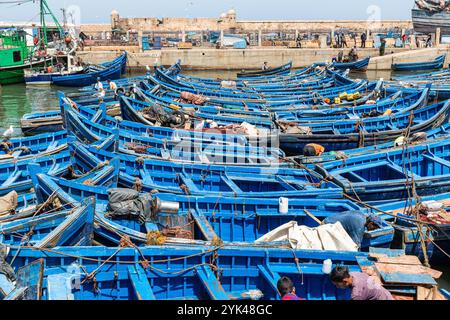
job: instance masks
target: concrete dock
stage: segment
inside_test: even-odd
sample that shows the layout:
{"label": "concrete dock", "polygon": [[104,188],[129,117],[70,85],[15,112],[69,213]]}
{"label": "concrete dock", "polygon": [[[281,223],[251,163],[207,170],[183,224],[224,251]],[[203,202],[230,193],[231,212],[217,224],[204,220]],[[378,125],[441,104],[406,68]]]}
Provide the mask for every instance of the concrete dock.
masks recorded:
{"label": "concrete dock", "polygon": [[[147,66],[161,65],[168,66],[180,59],[185,70],[228,70],[259,69],[264,61],[268,61],[271,66],[278,66],[293,60],[293,68],[302,68],[317,62],[331,61],[332,57],[337,56],[340,50],[348,53],[349,49],[294,49],[277,47],[267,48],[232,49],[198,48],[188,49],[164,48],[160,50],[155,50],[140,52],[139,47],[93,47],[77,53],[85,62],[98,63],[110,60],[117,55],[120,50],[126,50],[129,54],[129,67],[134,70],[143,70]],[[380,57],[377,48],[358,49],[359,58],[372,57],[368,70],[391,70],[392,63],[430,61],[440,54],[447,54],[446,66],[450,63],[450,46],[442,46],[423,49],[386,48],[386,56]]]}

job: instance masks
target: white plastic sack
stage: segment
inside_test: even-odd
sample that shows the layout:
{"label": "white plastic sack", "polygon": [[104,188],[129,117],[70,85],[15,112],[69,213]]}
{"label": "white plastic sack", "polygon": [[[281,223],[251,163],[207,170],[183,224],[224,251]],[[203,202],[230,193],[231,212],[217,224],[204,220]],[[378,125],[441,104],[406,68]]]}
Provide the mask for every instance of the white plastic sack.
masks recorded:
{"label": "white plastic sack", "polygon": [[440,210],[444,209],[444,204],[440,202],[432,200],[433,201],[426,201],[422,202],[423,207],[425,208],[427,212],[431,212],[442,211]]}
{"label": "white plastic sack", "polygon": [[224,88],[235,89],[237,87],[237,83],[234,81],[222,81],[221,83],[221,87]]}
{"label": "white plastic sack", "polygon": [[241,125],[241,127],[243,127],[247,133],[247,135],[251,137],[258,136],[259,132],[257,128],[254,126],[246,122],[243,122]]}

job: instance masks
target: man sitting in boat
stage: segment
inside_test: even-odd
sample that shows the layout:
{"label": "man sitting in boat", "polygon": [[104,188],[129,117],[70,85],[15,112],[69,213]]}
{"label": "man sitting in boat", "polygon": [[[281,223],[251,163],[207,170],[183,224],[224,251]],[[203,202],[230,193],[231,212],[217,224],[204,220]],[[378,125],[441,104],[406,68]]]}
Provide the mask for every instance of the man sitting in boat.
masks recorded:
{"label": "man sitting in boat", "polygon": [[303,152],[304,156],[309,157],[318,157],[322,156],[325,151],[325,148],[322,146],[321,145],[312,143],[313,144],[307,144],[304,148]]}
{"label": "man sitting in boat", "polygon": [[97,90],[99,92],[103,90],[103,83],[102,83],[100,78],[97,78],[97,83],[95,85],[95,90]]}
{"label": "man sitting in boat", "polygon": [[268,65],[268,62],[264,62],[262,68],[263,71],[265,71],[269,69],[270,69]]}
{"label": "man sitting in boat", "polygon": [[118,89],[118,88],[117,84],[113,81],[112,82],[109,78],[107,81],[107,82],[110,90],[114,91]]}
{"label": "man sitting in boat", "polygon": [[112,82],[109,78],[107,81],[109,87],[109,91],[110,90],[114,92],[114,99],[116,100],[118,96],[118,91],[117,93],[118,88],[117,84],[113,81]]}
{"label": "man sitting in boat", "polygon": [[337,288],[342,289],[351,289],[351,300],[394,300],[390,292],[368,275],[364,273],[358,272],[349,272],[349,269],[346,267],[339,266],[332,270],[330,275],[330,279]]}
{"label": "man sitting in boat", "polygon": [[358,47],[354,46],[349,53],[349,62],[354,62],[358,60],[357,48]]}
{"label": "man sitting in boat", "polygon": [[344,52],[342,50],[338,53],[337,62],[339,62],[339,63],[343,62],[343,60]]}
{"label": "man sitting in boat", "polygon": [[98,94],[100,104],[101,103],[105,102],[104,101],[104,97],[105,99],[106,93],[105,91],[102,87],[102,90],[101,88]]}

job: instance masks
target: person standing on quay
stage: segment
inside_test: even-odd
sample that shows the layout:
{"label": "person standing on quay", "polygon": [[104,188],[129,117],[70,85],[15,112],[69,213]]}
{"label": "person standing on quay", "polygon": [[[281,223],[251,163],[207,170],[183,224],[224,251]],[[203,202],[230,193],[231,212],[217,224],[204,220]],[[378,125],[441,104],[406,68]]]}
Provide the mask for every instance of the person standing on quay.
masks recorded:
{"label": "person standing on quay", "polygon": [[386,44],[386,40],[384,39],[381,40],[381,45],[379,50],[380,56],[384,56],[385,54]]}
{"label": "person standing on quay", "polygon": [[361,35],[361,48],[366,48],[367,35],[364,31]]}
{"label": "person standing on quay", "polygon": [[348,48],[348,44],[347,43],[345,34],[341,33],[342,41],[341,39],[342,45],[342,49],[345,45],[345,48]]}

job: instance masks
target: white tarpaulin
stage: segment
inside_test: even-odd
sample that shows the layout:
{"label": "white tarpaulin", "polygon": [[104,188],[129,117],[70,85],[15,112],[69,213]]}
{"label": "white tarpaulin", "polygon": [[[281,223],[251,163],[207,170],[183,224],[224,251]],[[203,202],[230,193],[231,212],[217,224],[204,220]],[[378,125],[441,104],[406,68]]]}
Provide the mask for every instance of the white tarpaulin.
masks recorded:
{"label": "white tarpaulin", "polygon": [[18,195],[16,191],[13,191],[2,197],[0,197],[0,216],[9,215],[12,211],[16,209],[18,205]]}
{"label": "white tarpaulin", "polygon": [[358,251],[358,247],[356,244],[347,233],[340,222],[333,224],[322,225],[316,228],[311,228],[304,226],[299,226],[294,220],[276,229],[257,240],[256,243],[279,241],[289,241],[293,249],[327,250],[342,251]]}

